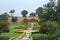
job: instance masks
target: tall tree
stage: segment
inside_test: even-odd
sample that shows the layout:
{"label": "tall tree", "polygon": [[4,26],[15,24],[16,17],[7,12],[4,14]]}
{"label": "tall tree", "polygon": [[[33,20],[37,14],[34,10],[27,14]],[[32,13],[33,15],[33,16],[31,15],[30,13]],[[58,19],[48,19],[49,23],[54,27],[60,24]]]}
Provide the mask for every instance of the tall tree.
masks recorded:
{"label": "tall tree", "polygon": [[54,0],[50,0],[50,2],[49,2],[46,4],[45,4],[43,8],[41,7],[37,9],[41,11],[37,11],[38,13],[39,18],[41,19],[42,17],[42,20],[46,21],[49,20],[53,21],[55,18],[55,9],[56,11],[55,6],[55,1]]}
{"label": "tall tree", "polygon": [[9,13],[11,13],[11,17],[15,11],[13,8],[12,11],[11,9]]}
{"label": "tall tree", "polygon": [[28,11],[26,10],[24,10],[20,13],[24,16],[22,17],[26,17],[26,16],[28,13]]}
{"label": "tall tree", "polygon": [[56,8],[56,21],[60,22],[60,0],[58,0]]}
{"label": "tall tree", "polygon": [[36,14],[38,14],[38,15],[43,13],[43,8],[42,7],[38,7],[36,10]]}

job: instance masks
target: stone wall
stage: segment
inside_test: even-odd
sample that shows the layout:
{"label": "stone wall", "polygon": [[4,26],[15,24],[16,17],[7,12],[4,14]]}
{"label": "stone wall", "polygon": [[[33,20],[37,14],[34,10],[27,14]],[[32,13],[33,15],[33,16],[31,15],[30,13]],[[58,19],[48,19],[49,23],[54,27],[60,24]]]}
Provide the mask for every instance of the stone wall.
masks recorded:
{"label": "stone wall", "polygon": [[[34,16],[36,17],[17,17],[17,21],[15,22],[20,23],[25,19],[29,20],[34,19],[38,21],[38,17]],[[13,23],[11,21],[12,17],[10,17],[12,16],[8,17],[8,22],[11,23]],[[37,24],[39,22],[33,22],[33,24]],[[31,22],[28,22],[28,24],[31,24]]]}

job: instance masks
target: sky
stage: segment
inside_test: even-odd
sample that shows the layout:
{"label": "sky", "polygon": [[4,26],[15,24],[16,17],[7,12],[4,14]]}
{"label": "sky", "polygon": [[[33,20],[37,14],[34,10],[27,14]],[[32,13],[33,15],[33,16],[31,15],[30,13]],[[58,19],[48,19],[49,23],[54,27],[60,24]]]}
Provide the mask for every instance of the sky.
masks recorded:
{"label": "sky", "polygon": [[9,11],[12,9],[16,10],[14,11],[16,12],[12,15],[17,16],[22,16],[21,13],[22,10],[27,10],[29,13],[28,14],[32,13],[30,12],[35,12],[35,10],[39,7],[44,7],[42,6],[48,2],[50,1],[48,0],[0,0],[0,14],[1,14],[5,12],[7,12],[9,14],[10,14]]}

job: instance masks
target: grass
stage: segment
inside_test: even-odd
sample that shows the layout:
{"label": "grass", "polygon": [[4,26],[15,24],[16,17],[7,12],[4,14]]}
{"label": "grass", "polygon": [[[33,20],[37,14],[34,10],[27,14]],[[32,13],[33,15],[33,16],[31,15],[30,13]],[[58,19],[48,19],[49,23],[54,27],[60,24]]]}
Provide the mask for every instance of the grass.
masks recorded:
{"label": "grass", "polygon": [[1,33],[0,37],[1,36],[5,36],[10,38],[15,37],[17,37],[21,34],[23,33],[17,33],[13,31],[16,29],[13,29],[17,26],[15,25],[9,25],[10,32],[6,33]]}

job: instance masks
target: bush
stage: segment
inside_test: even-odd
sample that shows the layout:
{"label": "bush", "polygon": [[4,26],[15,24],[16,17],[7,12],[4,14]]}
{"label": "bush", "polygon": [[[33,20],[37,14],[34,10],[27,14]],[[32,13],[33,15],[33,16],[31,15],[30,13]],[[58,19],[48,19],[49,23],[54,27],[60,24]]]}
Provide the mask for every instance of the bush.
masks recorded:
{"label": "bush", "polygon": [[9,37],[1,36],[0,35],[0,40],[9,40]]}
{"label": "bush", "polygon": [[42,33],[50,34],[54,34],[59,25],[57,24],[59,23],[52,21],[54,22],[51,21],[47,21],[49,22],[45,22],[41,24],[41,27],[39,31]]}
{"label": "bush", "polygon": [[16,22],[17,21],[17,17],[12,17],[12,22]]}
{"label": "bush", "polygon": [[46,39],[49,40],[58,40],[58,39],[60,36],[60,24],[59,26],[58,22],[52,21],[47,21],[49,22],[45,22],[41,24],[41,29],[38,31],[43,34],[47,34],[48,35]]}
{"label": "bush", "polygon": [[8,22],[0,22],[0,32],[9,32]]}
{"label": "bush", "polygon": [[40,25],[34,25],[33,30],[39,30],[40,29]]}
{"label": "bush", "polygon": [[36,34],[32,34],[33,38],[33,40],[47,40],[46,37],[47,39],[47,35],[46,34],[34,33]]}

